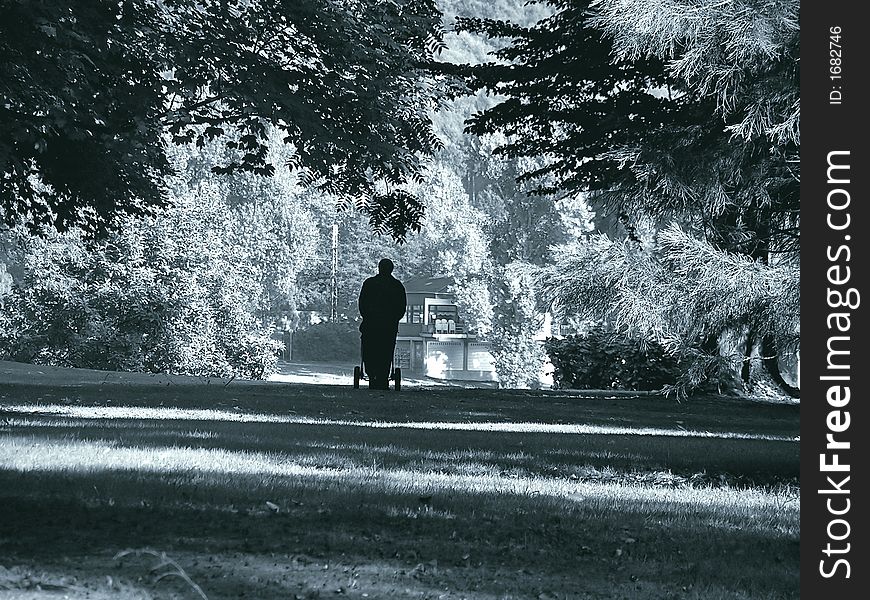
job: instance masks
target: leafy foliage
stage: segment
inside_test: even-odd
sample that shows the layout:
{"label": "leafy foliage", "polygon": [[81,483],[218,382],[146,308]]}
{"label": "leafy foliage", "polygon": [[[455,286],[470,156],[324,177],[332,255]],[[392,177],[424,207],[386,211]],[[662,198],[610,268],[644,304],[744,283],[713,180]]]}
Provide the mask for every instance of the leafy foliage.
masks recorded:
{"label": "leafy foliage", "polygon": [[6,264],[0,261],[0,308],[2,308],[5,296],[11,292],[13,283],[13,278],[8,272]]}
{"label": "leafy foliage", "polygon": [[8,225],[18,220],[29,222],[34,230],[45,224],[63,230],[79,222],[102,223],[117,214],[143,214],[161,202],[161,179],[170,172],[160,133],[160,116],[163,112],[163,52],[145,39],[159,17],[157,3],[93,1],[73,4],[54,0],[27,2],[0,1],[0,80],[4,81],[0,99],[0,216]]}
{"label": "leafy foliage", "polygon": [[[472,90],[485,89],[504,98],[496,105],[473,116],[467,130],[477,134],[503,134],[505,142],[494,152],[510,157],[540,159],[538,165],[525,167],[516,179],[536,184],[537,194],[589,192],[599,217],[618,219],[633,248],[595,239],[560,253],[553,268],[544,269],[552,299],[571,310],[611,320],[662,340],[671,351],[697,358],[685,381],[694,381],[724,361],[733,360],[749,385],[749,360],[761,360],[784,391],[796,395],[779,373],[776,357],[793,351],[797,334],[799,177],[797,168],[799,101],[798,70],[799,40],[796,0],[726,2],[677,0],[603,0],[599,2],[547,1],[555,12],[530,26],[490,19],[459,18],[458,29],[508,42],[494,53],[495,62],[453,69],[468,76]],[[773,300],[763,286],[781,293],[782,302]],[[740,286],[743,275],[750,275],[751,286]]]}
{"label": "leafy foliage", "polygon": [[[417,246],[414,267],[418,272],[427,272],[434,276],[460,277],[483,269],[488,259],[488,246],[487,225],[491,218],[486,212],[473,205],[458,174],[446,164],[440,162],[427,170],[425,179],[417,188],[417,193],[429,202],[426,222],[419,234],[409,241],[409,246]],[[415,248],[409,248],[409,252],[414,252]]]}
{"label": "leafy foliage", "polygon": [[545,353],[540,342],[534,338],[540,328],[542,319],[537,304],[534,285],[528,265],[521,263],[510,263],[495,270],[495,276],[490,288],[495,307],[490,341],[500,387],[509,388],[537,388],[540,384],[540,374],[545,358]]}
{"label": "leafy foliage", "polygon": [[654,341],[646,340],[640,341],[626,338],[599,326],[581,335],[573,335],[563,339],[549,338],[544,345],[554,367],[554,384],[559,388],[582,389],[656,390],[675,384],[686,368],[660,345]]}
{"label": "leafy foliage", "polygon": [[293,335],[293,360],[298,361],[324,362],[339,361],[344,362],[349,365],[358,364],[360,360],[360,333],[356,324],[347,322],[322,322],[295,331]]}
{"label": "leafy foliage", "polygon": [[519,180],[538,181],[537,193],[597,191],[610,212],[620,213],[628,223],[643,216],[693,215],[713,242],[747,253],[796,249],[795,214],[799,185],[796,164],[799,114],[797,1],[784,0],[774,3],[701,3],[664,0],[655,7],[633,0],[594,3],[551,0],[555,13],[530,27],[487,19],[459,18],[457,28],[512,42],[494,53],[498,61],[466,68],[473,89],[484,88],[506,99],[470,119],[468,130],[477,134],[503,133],[507,140],[495,152],[512,157],[546,157],[546,164],[520,172]]}
{"label": "leafy foliage", "polygon": [[[284,165],[302,172],[305,182],[367,211],[375,227],[400,239],[419,226],[423,206],[413,196],[378,190],[379,181],[394,187],[417,177],[425,158],[441,145],[429,121],[440,94],[424,67],[442,46],[441,15],[433,0],[404,0],[367,3],[322,0],[249,2],[245,0],[168,0],[164,2],[112,2],[105,0],[70,5],[56,0],[35,3],[4,0],[0,5],[0,77],[6,82],[0,107],[0,215],[7,223],[28,222],[36,232],[44,224],[62,230],[75,225],[102,230],[121,214],[149,214],[167,201],[163,178],[171,171],[162,134],[169,131],[176,143],[195,142],[198,147],[220,137],[235,156],[213,166],[218,173],[248,172],[268,176]],[[286,164],[275,164],[268,159],[269,124],[275,126],[296,151]]]}
{"label": "leafy foliage", "polygon": [[22,239],[25,248],[22,280],[8,297],[2,318],[0,355],[24,362],[113,370],[144,371],[227,377],[261,378],[273,372],[277,347],[260,327],[250,299],[259,297],[258,284],[235,259],[219,231],[204,224],[222,223],[228,213],[214,197],[204,196],[144,223],[132,219],[99,243],[87,242],[79,230]]}
{"label": "leafy foliage", "polygon": [[536,188],[538,193],[609,188],[620,168],[618,159],[606,155],[612,148],[637,145],[648,131],[676,118],[676,106],[666,98],[649,94],[650,87],[666,85],[664,67],[658,59],[635,61],[613,60],[611,43],[603,33],[587,24],[588,2],[550,1],[556,13],[530,26],[491,19],[461,17],[457,19],[456,29],[512,42],[493,53],[497,61],[467,68],[471,90],[484,88],[505,98],[493,107],[473,116],[467,130],[478,135],[500,132],[506,136],[505,143],[495,152],[510,158],[547,156],[549,161],[520,174],[520,182],[549,177],[554,179]]}
{"label": "leafy foliage", "polygon": [[751,333],[753,338],[773,339],[782,354],[795,351],[799,343],[799,289],[793,283],[797,277],[796,266],[788,263],[768,265],[739,254],[716,249],[672,225],[659,234],[657,246],[648,252],[629,242],[616,243],[603,236],[592,237],[584,243],[561,247],[553,265],[544,267],[538,275],[543,295],[556,299],[557,308],[591,319],[605,318],[617,330],[630,337],[649,336],[661,343],[671,355],[696,360],[677,382],[684,388],[694,387],[728,369],[740,370],[745,357],[734,337]]}
{"label": "leafy foliage", "polygon": [[[210,172],[209,165],[224,159],[228,153],[220,142],[212,141],[197,149],[187,146],[172,147],[169,154],[179,173],[171,180],[170,193],[175,202],[195,202],[206,198],[225,207],[226,214],[216,221],[203,223],[204,230],[216,229],[237,264],[243,265],[247,272],[259,284],[255,289],[259,295],[249,299],[259,319],[265,324],[293,313],[304,294],[299,285],[299,275],[316,256],[318,236],[317,216],[320,211],[333,208],[333,198],[322,198],[315,192],[304,189],[292,173],[281,172],[267,178],[248,173],[238,173],[217,178]],[[292,153],[272,129],[270,136],[269,160],[280,160]]]}
{"label": "leafy foliage", "polygon": [[695,107],[694,116],[652,136],[647,142],[624,156],[641,186],[617,189],[623,206],[655,213],[675,208],[683,214],[694,214],[706,238],[724,249],[766,260],[772,255],[793,259],[798,251],[799,171],[799,48],[798,1],[794,0],[696,3],[666,0],[652,4],[630,0],[600,3],[600,12],[590,22],[613,38],[615,55],[627,60],[653,55],[667,61],[667,73],[679,101]]}
{"label": "leafy foliage", "polygon": [[500,383],[503,387],[524,388],[539,386],[545,353],[536,338],[542,325],[543,306],[539,303],[537,294],[539,287],[534,278],[534,267],[551,263],[551,248],[568,242],[589,229],[591,215],[582,197],[568,197],[555,203],[552,198],[528,195],[525,187],[516,183],[517,174],[530,159],[505,159],[492,154],[497,140],[495,136],[482,138],[469,145],[474,149],[467,163],[468,182],[472,192],[476,211],[487,217],[480,222],[488,245],[487,259],[480,262],[476,269],[461,274],[456,289],[457,299],[466,322],[472,324],[479,335],[490,342]]}

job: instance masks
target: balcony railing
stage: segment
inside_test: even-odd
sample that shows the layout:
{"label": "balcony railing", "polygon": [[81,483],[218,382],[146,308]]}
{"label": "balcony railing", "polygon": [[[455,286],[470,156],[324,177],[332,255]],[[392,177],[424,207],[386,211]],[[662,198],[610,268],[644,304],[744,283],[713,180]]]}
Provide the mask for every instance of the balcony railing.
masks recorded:
{"label": "balcony railing", "polygon": [[463,323],[452,320],[444,319],[436,319],[436,320],[425,325],[424,332],[431,334],[461,334],[465,333],[465,327]]}

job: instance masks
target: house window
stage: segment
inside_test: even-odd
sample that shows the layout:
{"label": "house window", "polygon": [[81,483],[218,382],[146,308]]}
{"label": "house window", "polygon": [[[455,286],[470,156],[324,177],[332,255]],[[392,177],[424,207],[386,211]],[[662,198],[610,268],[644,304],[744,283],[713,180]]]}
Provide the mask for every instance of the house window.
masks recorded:
{"label": "house window", "polygon": [[423,307],[422,305],[407,305],[406,312],[402,318],[401,317],[400,323],[422,323]]}
{"label": "house window", "polygon": [[409,322],[415,324],[419,324],[423,322],[423,305],[413,304],[415,305],[409,305],[406,311],[406,315],[403,322]]}
{"label": "house window", "polygon": [[454,305],[429,305],[429,317],[428,322],[433,323],[439,319],[457,321],[457,307]]}
{"label": "house window", "polygon": [[457,333],[458,312],[456,305],[429,305],[428,323],[432,326],[430,332],[437,334],[452,334]]}

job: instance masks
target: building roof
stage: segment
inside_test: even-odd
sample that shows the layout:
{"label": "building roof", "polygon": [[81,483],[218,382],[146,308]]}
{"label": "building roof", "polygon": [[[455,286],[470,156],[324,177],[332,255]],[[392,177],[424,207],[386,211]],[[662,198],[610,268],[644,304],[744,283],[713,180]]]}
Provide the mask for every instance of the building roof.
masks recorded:
{"label": "building roof", "polygon": [[438,277],[434,278],[420,277],[415,277],[403,282],[407,293],[414,293],[443,294],[450,293],[449,287],[455,283],[453,277]]}

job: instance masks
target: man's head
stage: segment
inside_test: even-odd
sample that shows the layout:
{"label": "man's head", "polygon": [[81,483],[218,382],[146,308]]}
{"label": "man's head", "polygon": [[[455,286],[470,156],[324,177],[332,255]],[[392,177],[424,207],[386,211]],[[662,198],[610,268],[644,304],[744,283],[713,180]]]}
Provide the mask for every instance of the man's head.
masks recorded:
{"label": "man's head", "polygon": [[389,275],[393,272],[394,266],[393,262],[389,258],[384,258],[379,261],[378,266],[378,270],[379,274]]}

